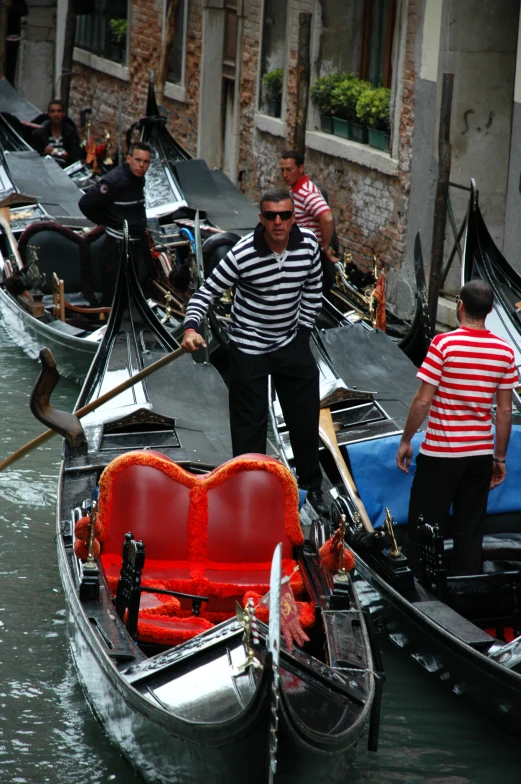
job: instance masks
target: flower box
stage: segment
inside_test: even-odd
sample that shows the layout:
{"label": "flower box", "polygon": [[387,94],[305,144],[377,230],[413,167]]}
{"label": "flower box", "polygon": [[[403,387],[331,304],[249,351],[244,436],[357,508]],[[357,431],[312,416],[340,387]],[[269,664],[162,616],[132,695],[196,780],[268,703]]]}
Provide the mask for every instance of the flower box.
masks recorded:
{"label": "flower box", "polygon": [[332,120],[333,122],[333,133],[338,136],[348,139],[350,138],[350,127],[351,123],[347,120],[333,116]]}
{"label": "flower box", "polygon": [[333,132],[333,117],[329,115],[320,115],[320,126],[322,132],[332,134]]}
{"label": "flower box", "polygon": [[367,144],[368,142],[368,130],[367,126],[358,124],[359,123],[350,122],[351,130],[351,139],[360,143]]}
{"label": "flower box", "polygon": [[368,135],[369,145],[375,148],[388,152],[390,151],[390,134],[385,131],[368,128]]}

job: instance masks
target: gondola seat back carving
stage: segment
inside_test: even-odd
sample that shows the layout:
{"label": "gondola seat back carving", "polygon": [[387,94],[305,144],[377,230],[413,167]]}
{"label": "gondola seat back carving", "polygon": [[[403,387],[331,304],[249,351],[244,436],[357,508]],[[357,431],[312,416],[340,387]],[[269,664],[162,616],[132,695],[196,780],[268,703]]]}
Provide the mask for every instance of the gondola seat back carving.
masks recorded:
{"label": "gondola seat back carving", "polygon": [[45,295],[52,295],[53,273],[64,281],[64,290],[66,294],[82,292],[88,297],[93,291],[100,292],[102,284],[101,263],[101,249],[104,238],[104,229],[96,227],[84,235],[58,223],[46,221],[30,225],[20,236],[18,247],[24,265],[28,265],[34,259],[43,277],[41,288]]}
{"label": "gondola seat back carving", "polygon": [[[145,543],[146,559],[142,575],[144,585],[160,584],[170,590],[207,596],[209,600],[200,615],[216,623],[234,614],[236,600],[243,601],[246,593],[252,591],[262,594],[268,590],[271,559],[274,547],[279,541],[283,543],[283,565],[287,574],[291,574],[295,568],[294,547],[303,544],[298,512],[298,494],[295,482],[289,471],[276,460],[262,455],[248,455],[235,458],[206,475],[193,475],[160,453],[135,451],[116,457],[103,472],[100,482],[98,519],[103,528],[101,558],[111,589],[115,591],[121,565],[121,545],[128,531]],[[181,601],[181,614],[190,613],[189,605]]]}

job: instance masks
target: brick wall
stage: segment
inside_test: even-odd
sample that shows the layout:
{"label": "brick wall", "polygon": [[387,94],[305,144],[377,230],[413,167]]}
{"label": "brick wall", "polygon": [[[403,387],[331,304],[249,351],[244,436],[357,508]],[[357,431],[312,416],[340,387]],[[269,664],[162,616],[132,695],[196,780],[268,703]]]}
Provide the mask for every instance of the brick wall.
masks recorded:
{"label": "brick wall", "polygon": [[[74,61],[70,101],[70,115],[77,122],[81,108],[92,107],[92,122],[97,141],[101,141],[105,130],[110,132],[113,140],[117,140],[118,126],[118,101],[121,96],[123,130],[145,115],[149,70],[158,73],[160,61],[160,34],[164,27],[164,0],[132,0],[128,65],[129,80],[124,80]],[[199,79],[199,67],[201,55],[202,25],[201,8],[203,0],[190,0],[189,7],[185,70],[186,102],[180,102],[158,96],[161,104],[168,111],[168,129],[188,151],[195,155],[197,144],[197,130]]]}

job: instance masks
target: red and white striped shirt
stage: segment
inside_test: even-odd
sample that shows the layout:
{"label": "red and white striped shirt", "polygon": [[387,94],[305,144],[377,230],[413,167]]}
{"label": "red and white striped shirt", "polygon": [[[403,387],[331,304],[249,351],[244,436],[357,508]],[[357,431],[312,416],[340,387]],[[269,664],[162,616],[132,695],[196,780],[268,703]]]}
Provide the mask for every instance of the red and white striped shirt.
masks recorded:
{"label": "red and white striped shirt", "polygon": [[320,246],[324,245],[319,220],[319,216],[330,209],[317,186],[311,181],[307,175],[303,175],[291,189],[295,207],[295,221],[299,227],[310,229],[314,233]]}
{"label": "red and white striped shirt", "polygon": [[506,342],[489,331],[461,327],[451,332],[438,335],[433,339],[426,356],[417,374],[418,378],[437,387],[431,404],[426,435],[419,452],[427,455],[445,457],[456,457],[491,454],[494,448],[491,408],[495,389],[514,389],[519,383],[513,350]]}

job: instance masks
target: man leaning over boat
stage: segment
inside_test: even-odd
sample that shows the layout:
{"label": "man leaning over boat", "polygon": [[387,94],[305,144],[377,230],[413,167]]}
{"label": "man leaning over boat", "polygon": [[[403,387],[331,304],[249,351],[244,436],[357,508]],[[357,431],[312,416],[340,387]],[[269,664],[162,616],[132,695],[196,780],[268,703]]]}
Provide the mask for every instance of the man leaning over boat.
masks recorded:
{"label": "man leaning over boat", "polygon": [[105,238],[102,249],[101,261],[102,281],[102,306],[110,307],[114,295],[122,247],[124,221],[127,221],[129,229],[130,252],[140,283],[144,284],[152,272],[152,263],[146,231],[147,225],[144,190],[145,184],[145,176],[151,161],[151,148],[147,143],[137,142],[131,145],[125,162],[114,168],[88,189],[79,202],[80,209],[87,218],[95,223],[105,226]]}
{"label": "man leaning over boat", "polygon": [[233,454],[266,453],[268,414],[268,377],[271,377],[281,405],[293,450],[299,487],[308,491],[308,499],[319,514],[328,512],[320,489],[322,476],[319,464],[319,374],[308,342],[321,305],[322,279],[319,247],[314,233],[295,224],[293,199],[285,188],[274,188],[263,193],[260,199],[260,221],[254,232],[241,239],[228,253],[191,299],[185,317],[183,347],[192,352],[207,344],[197,331],[211,303],[229,288],[234,287],[235,293],[229,325],[230,363],[229,407]]}
{"label": "man leaning over boat", "polygon": [[[492,334],[485,326],[485,320],[493,305],[493,291],[485,281],[473,280],[462,287],[457,305],[459,329],[435,336],[417,375],[422,383],[412,402],[396,458],[398,467],[407,473],[413,454],[411,439],[429,413],[427,430],[416,461],[416,470],[411,490],[408,519],[408,555],[414,569],[418,557],[417,524],[420,514],[427,523],[438,524],[444,533],[452,509],[453,556],[451,574],[480,574],[482,563],[482,545],[489,490],[502,483],[506,475],[506,457],[511,428],[512,412],[512,389],[519,385],[513,350],[504,340]],[[495,442],[492,427],[492,405],[495,393],[496,399]]]}

